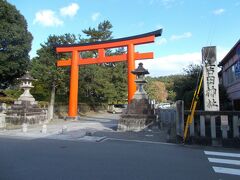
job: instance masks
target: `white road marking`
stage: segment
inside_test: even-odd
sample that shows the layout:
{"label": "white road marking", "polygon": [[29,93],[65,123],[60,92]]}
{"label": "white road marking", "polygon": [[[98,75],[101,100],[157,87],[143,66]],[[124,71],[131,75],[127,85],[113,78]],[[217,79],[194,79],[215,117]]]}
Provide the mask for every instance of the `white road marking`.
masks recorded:
{"label": "white road marking", "polygon": [[240,169],[236,169],[230,168],[219,167],[213,166],[214,171],[217,173],[229,174],[234,175],[239,175],[240,177]]}
{"label": "white road marking", "polygon": [[231,157],[235,157],[240,158],[240,154],[238,153],[228,153],[222,152],[208,151],[204,151],[205,154],[208,155],[222,156]]}
{"label": "white road marking", "polygon": [[240,165],[240,161],[238,160],[223,159],[219,158],[208,158],[209,161],[215,163],[231,164],[234,165]]}
{"label": "white road marking", "polygon": [[117,141],[130,142],[142,143],[157,144],[161,144],[174,146],[178,146],[178,144],[170,143],[161,142],[151,141],[137,140],[130,140],[126,139],[114,138],[107,138],[102,141],[101,142],[109,140]]}

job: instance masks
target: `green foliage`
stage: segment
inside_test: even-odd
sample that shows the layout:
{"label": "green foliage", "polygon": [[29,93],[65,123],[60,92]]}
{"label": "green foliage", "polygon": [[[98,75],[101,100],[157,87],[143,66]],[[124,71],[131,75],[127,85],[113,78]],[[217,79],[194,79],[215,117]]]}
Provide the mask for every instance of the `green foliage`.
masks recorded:
{"label": "green foliage", "polygon": [[[155,85],[154,87],[153,84],[156,83],[163,83],[165,87],[165,90],[163,92],[167,93],[167,100],[168,101],[175,101],[176,93],[173,89],[174,83],[177,78],[180,76],[182,75],[172,75],[169,76],[151,77],[147,76],[149,77],[146,78],[148,82],[146,85],[146,90],[151,99],[155,99],[159,101],[160,102],[166,101],[166,100],[163,100],[163,98],[158,98],[156,97],[160,95],[159,94],[160,88]],[[164,95],[164,94],[165,93],[161,94]],[[161,97],[161,95],[159,96]]]}
{"label": "green foliage", "polygon": [[0,89],[4,89],[14,82],[15,78],[22,76],[27,69],[29,62],[29,58],[28,54],[31,49],[32,36],[30,32],[28,32],[27,27],[27,23],[25,19],[15,7],[4,0],[0,0],[0,58]]}
{"label": "green foliage", "polygon": [[6,97],[0,97],[0,103],[13,104],[15,99],[16,98]]}
{"label": "green foliage", "polygon": [[23,90],[17,89],[7,89],[3,91],[7,96],[7,97],[15,99],[19,98],[20,96],[23,92]]}
{"label": "green foliage", "polygon": [[64,35],[59,36],[51,35],[49,36],[47,41],[43,44],[41,44],[41,48],[37,52],[37,57],[36,57],[32,59],[31,68],[31,72],[32,76],[38,80],[35,84],[36,87],[34,89],[32,93],[35,95],[37,100],[48,101],[50,97],[50,93],[53,87],[56,88],[59,93],[65,95],[62,97],[66,97],[67,92],[68,94],[68,89],[65,88],[68,87],[69,75],[69,68],[60,68],[56,66],[56,61],[59,59],[68,57],[68,54],[64,54],[60,56],[56,54],[55,47],[56,44],[71,44],[76,42],[76,38],[75,35],[70,34],[66,34]]}
{"label": "green foliage", "polygon": [[[184,101],[184,105],[186,109],[190,109],[191,104],[195,89],[197,88],[197,83],[201,76],[202,68],[200,65],[196,65],[190,64],[187,69],[184,69],[185,73],[184,75],[178,77],[174,83],[174,90],[176,93],[176,100],[182,100]],[[202,87],[199,96],[199,101],[198,101],[196,109],[203,109],[203,85]]]}
{"label": "green foliage", "polygon": [[111,28],[113,27],[111,23],[109,22],[111,21],[103,21],[103,22],[99,24],[97,29],[95,28],[90,28],[90,27],[87,29],[83,30],[83,33],[87,35],[88,39],[82,39],[82,41],[87,42],[106,41],[105,40],[113,39],[112,38],[112,33]]}
{"label": "green foliage", "polygon": [[[202,67],[198,65],[189,65],[188,68],[184,69],[185,73],[183,74],[178,75],[174,75],[158,77],[153,78],[149,77],[147,79],[150,83],[146,86],[151,86],[151,84],[158,82],[163,82],[165,85],[167,92],[168,96],[167,100],[170,101],[183,100],[185,105],[185,109],[189,109],[191,104],[192,100],[199,76]],[[160,89],[158,86],[158,90],[154,89],[150,89],[147,87],[148,92],[151,98],[151,93],[154,94],[157,90],[157,95],[155,95],[154,100],[160,93]],[[200,96],[200,100],[197,105],[197,109],[203,109],[203,97],[201,93]],[[199,91],[203,93],[203,90]],[[148,91],[151,90],[150,92]]]}
{"label": "green foliage", "polygon": [[[185,70],[185,74],[176,78],[174,82],[174,86],[173,90],[176,92],[176,100],[183,100],[186,109],[190,109],[191,104],[195,89],[196,89],[198,78],[200,78],[200,74],[202,70],[202,67],[198,65],[188,65],[190,66],[186,69]],[[197,109],[203,109],[203,97],[201,93],[199,99],[197,106]],[[203,92],[203,90],[199,91],[202,92]]]}

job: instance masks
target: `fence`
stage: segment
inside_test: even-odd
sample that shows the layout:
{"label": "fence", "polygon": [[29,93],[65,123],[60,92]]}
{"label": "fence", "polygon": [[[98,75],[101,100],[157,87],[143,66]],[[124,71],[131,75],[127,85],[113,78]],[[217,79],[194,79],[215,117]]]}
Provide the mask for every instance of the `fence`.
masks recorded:
{"label": "fence", "polygon": [[[240,118],[240,111],[196,111],[195,114],[193,121],[189,128],[189,133],[190,137],[208,137],[214,139],[218,139],[239,138]],[[190,113],[190,111],[185,111],[184,116],[185,114],[185,119]]]}
{"label": "fence", "polygon": [[[238,139],[238,143],[240,140],[240,111],[196,111],[192,123],[189,127],[189,132],[188,136],[190,139],[194,139],[208,140],[212,144],[219,141],[230,140]],[[175,128],[175,137],[183,137],[184,129],[187,117],[191,112],[183,109],[184,105],[183,101],[176,101],[176,108],[166,109],[156,109],[156,114],[161,123],[169,128]]]}

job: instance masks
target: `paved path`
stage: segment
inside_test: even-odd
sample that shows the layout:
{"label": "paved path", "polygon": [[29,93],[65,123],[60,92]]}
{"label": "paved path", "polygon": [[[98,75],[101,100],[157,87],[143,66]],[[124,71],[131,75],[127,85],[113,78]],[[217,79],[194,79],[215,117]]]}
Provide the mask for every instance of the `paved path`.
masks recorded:
{"label": "paved path", "polygon": [[47,130],[45,134],[43,130],[43,125],[36,125],[32,126],[30,125],[27,130],[27,132],[23,132],[22,129],[8,130],[1,130],[0,132],[0,136],[4,137],[21,138],[34,139],[39,138],[62,139],[77,139],[86,135],[86,133],[91,135],[95,132],[99,131],[110,132],[115,130],[117,126],[117,121],[119,117],[119,115],[114,115],[107,113],[100,113],[98,114],[94,114],[86,116],[82,116],[79,121],[72,121],[56,120],[48,124],[47,125]]}
{"label": "paved path", "polygon": [[12,138],[35,139],[41,138],[65,140],[70,140],[75,141],[73,140],[81,141],[79,140],[88,141],[99,141],[107,138],[112,139],[138,140],[147,141],[162,142],[166,142],[167,139],[165,131],[157,129],[148,129],[138,132],[120,132],[116,131],[117,129],[118,120],[121,116],[119,114],[101,113],[93,114],[95,113],[89,115],[80,117],[80,120],[76,121],[72,121],[56,120],[48,124],[47,125],[47,132],[43,133],[42,125],[36,125],[28,127],[27,132],[22,132],[22,129],[0,131],[0,136],[5,137]]}

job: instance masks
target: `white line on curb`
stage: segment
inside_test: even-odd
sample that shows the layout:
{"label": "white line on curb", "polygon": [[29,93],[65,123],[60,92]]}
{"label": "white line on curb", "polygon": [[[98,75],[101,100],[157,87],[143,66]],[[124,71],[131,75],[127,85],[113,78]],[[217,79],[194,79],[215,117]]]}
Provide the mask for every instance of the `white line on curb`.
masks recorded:
{"label": "white line on curb", "polygon": [[150,141],[136,140],[130,140],[115,138],[107,138],[102,141],[101,142],[109,140],[121,141],[128,142],[144,143],[155,144],[160,144],[169,145],[176,146],[177,144],[170,143],[158,142]]}

